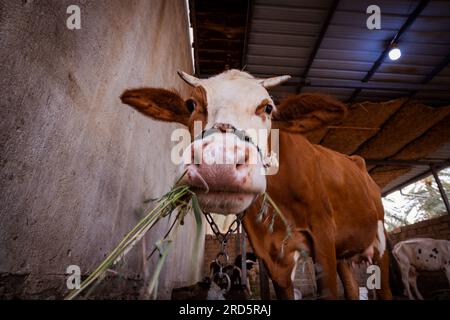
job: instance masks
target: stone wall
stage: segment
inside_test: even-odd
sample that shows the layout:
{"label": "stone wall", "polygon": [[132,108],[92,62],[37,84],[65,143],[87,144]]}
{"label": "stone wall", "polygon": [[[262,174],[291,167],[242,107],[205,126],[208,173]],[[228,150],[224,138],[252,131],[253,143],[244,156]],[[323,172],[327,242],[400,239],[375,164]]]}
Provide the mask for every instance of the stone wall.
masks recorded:
{"label": "stone wall", "polygon": [[[150,206],[143,203],[145,199],[158,197],[167,192],[175,179],[176,167],[170,161],[170,132],[179,125],[156,122],[121,104],[119,97],[125,89],[143,86],[170,87],[186,94],[188,87],[175,75],[178,68],[192,73],[191,45],[189,41],[186,3],[182,0],[154,0],[12,1],[0,0],[1,77],[0,124],[0,298],[60,298],[67,292],[65,271],[68,265],[75,264],[80,266],[83,274],[88,274],[120,241]],[[105,297],[139,297],[145,268],[151,274],[155,261],[145,262],[143,256],[151,250],[153,243],[163,235],[167,227],[165,220],[135,248],[118,268],[116,278],[127,280],[113,286],[117,291]],[[194,235],[194,221],[189,219],[181,229],[161,277],[159,292],[161,298],[170,297],[171,287],[193,283],[190,278],[190,256]],[[81,10],[81,30],[69,30],[66,26],[67,6],[78,4]],[[131,294],[119,293],[123,286],[129,287]],[[98,297],[106,296],[97,292]]]}

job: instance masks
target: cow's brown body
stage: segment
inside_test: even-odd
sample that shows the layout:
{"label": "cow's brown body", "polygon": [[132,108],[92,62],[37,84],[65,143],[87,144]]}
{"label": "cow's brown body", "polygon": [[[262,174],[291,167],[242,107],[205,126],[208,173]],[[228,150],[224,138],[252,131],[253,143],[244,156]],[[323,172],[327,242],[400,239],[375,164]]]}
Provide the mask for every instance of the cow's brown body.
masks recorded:
{"label": "cow's brown body", "polygon": [[[257,202],[248,210],[244,224],[250,240],[258,256],[263,259],[273,281],[279,298],[293,298],[292,289],[291,273],[294,267],[294,251],[303,249],[309,250],[315,263],[323,269],[323,275],[319,281],[319,287],[328,298],[337,298],[337,288],[336,273],[338,269],[346,291],[347,298],[357,298],[357,287],[354,281],[348,264],[343,260],[362,253],[373,243],[377,235],[377,221],[382,220],[384,215],[379,188],[367,173],[363,159],[358,157],[350,157],[311,143],[304,136],[280,132],[280,166],[278,174],[268,177],[268,192],[294,227],[294,237],[287,242],[284,255],[280,257],[281,244],[286,234],[286,227],[277,218],[273,234],[269,235],[268,222],[257,223],[256,219],[261,203]],[[382,261],[382,289],[379,293],[382,298],[390,298],[387,275],[388,254],[384,254]]]}
{"label": "cow's brown body", "polygon": [[[319,281],[319,288],[324,297],[337,298],[337,271],[343,282],[347,298],[358,299],[358,289],[348,262],[366,259],[381,262],[382,272],[380,298],[390,298],[387,274],[388,254],[380,255],[384,250],[385,238],[383,223],[383,211],[379,189],[367,173],[363,159],[358,157],[349,157],[310,143],[301,135],[324,126],[342,121],[346,114],[346,106],[337,100],[319,93],[303,93],[284,98],[276,107],[267,90],[288,80],[290,76],[280,76],[267,79],[258,79],[240,70],[228,70],[219,75],[206,79],[199,79],[182,72],[178,74],[194,89],[191,97],[185,100],[175,92],[156,88],[142,88],[125,91],[121,97],[122,101],[144,114],[157,120],[181,123],[189,129],[192,142],[184,152],[189,158],[203,160],[196,163],[189,161],[180,164],[181,172],[187,172],[179,182],[188,185],[198,194],[199,203],[202,209],[221,214],[237,214],[247,210],[244,224],[256,253],[265,263],[276,288],[278,298],[293,298],[294,294],[291,277],[299,252],[307,250],[322,271]],[[261,199],[253,201],[267,190],[294,228],[293,236],[284,247],[284,255],[280,257],[283,240],[286,235],[285,226],[276,218],[273,235],[269,233],[268,220],[258,224],[256,220],[261,204]],[[268,129],[280,129],[280,166],[278,174],[267,177],[259,172],[274,165],[267,149]],[[214,133],[204,135],[200,140],[194,132],[194,121],[199,121],[201,129]],[[256,154],[257,161],[251,161],[251,153]],[[250,130],[263,134],[250,136]],[[232,159],[230,163],[224,163],[223,159]]]}

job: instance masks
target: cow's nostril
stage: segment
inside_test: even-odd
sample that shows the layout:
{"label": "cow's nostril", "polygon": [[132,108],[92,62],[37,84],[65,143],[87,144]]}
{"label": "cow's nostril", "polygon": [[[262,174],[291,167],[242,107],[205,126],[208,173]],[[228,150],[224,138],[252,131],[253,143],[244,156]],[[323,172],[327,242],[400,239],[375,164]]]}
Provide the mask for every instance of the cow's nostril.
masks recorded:
{"label": "cow's nostril", "polygon": [[244,162],[245,164],[249,164],[249,157],[250,157],[248,149],[246,149]]}
{"label": "cow's nostril", "polygon": [[237,158],[238,160],[236,164],[236,169],[238,170],[249,165],[250,154],[248,148],[247,149],[246,147],[244,152],[237,153]]}

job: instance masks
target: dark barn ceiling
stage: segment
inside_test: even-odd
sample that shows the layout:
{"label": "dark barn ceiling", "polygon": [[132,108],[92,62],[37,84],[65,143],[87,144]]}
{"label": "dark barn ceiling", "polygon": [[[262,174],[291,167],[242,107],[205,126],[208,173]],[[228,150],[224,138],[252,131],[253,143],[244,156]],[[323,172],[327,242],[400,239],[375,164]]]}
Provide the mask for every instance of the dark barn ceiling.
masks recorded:
{"label": "dark barn ceiling", "polygon": [[243,59],[247,29],[247,20],[250,4],[247,0],[210,1],[190,1],[191,17],[191,21],[194,27],[194,39],[195,65],[196,73],[204,75],[214,75],[228,69],[241,69]]}
{"label": "dark barn ceiling", "polygon": [[[347,154],[359,154],[366,159],[370,173],[386,194],[430,172],[430,164],[438,168],[448,166],[450,162],[450,106],[450,58],[450,1],[398,1],[380,0],[375,3],[381,8],[381,30],[368,30],[366,26],[366,9],[374,1],[328,0],[262,0],[222,1],[190,0],[190,14],[194,35],[194,47],[197,77],[207,77],[231,68],[244,69],[257,77],[270,77],[276,75],[290,74],[293,78],[287,83],[271,91],[276,101],[288,95],[303,92],[325,92],[347,103],[350,111],[349,117],[339,127],[329,127],[312,133],[307,136],[311,141]],[[402,49],[402,58],[391,62],[387,56],[388,48],[395,45]]]}

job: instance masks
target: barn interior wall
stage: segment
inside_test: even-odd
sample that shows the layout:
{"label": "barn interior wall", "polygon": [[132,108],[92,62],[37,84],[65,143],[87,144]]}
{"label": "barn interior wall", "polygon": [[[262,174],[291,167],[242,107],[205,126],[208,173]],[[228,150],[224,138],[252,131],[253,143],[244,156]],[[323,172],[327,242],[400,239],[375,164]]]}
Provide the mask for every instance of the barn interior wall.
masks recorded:
{"label": "barn interior wall", "polygon": [[[73,1],[6,1],[0,0],[1,75],[0,122],[0,298],[59,298],[66,292],[66,267],[79,264],[83,275],[92,271],[136,223],[148,207],[143,200],[160,196],[168,191],[176,177],[176,166],[170,162],[170,134],[177,125],[156,122],[121,104],[119,97],[126,88],[145,86],[172,87],[185,94],[188,89],[176,75],[176,69],[193,72],[185,1],[147,0],[122,1],[118,0],[79,2],[81,13],[81,30],[69,30],[66,25],[68,7]],[[195,232],[193,219],[188,219],[180,230],[160,279],[159,298],[168,298],[172,287],[192,283],[190,254]],[[145,238],[145,246],[139,244],[118,268],[123,278],[133,281],[132,287],[138,291],[144,275],[144,255],[167,230],[168,222],[164,221]],[[150,275],[156,263],[153,259],[147,265]]]}
{"label": "barn interior wall", "polygon": [[[312,278],[311,271],[315,269],[311,258],[301,263],[296,270],[294,285],[295,288],[299,289],[304,297],[312,297],[314,293],[313,276]],[[219,242],[215,236],[207,234],[205,238],[205,247],[203,263],[203,277],[210,277],[211,275],[210,265],[216,258],[221,249]],[[237,257],[242,254],[240,239],[240,237],[235,233],[229,236],[226,247],[226,251],[228,255],[228,263],[234,265]],[[260,299],[260,285],[259,266],[258,268],[256,280],[249,277],[249,281],[252,293],[252,299]],[[270,279],[269,281],[270,296],[272,300],[277,298]],[[254,252],[254,251],[247,237],[247,253]]]}
{"label": "barn interior wall", "polygon": [[[443,216],[418,222],[413,224],[404,226],[396,229],[389,234],[389,238],[394,246],[398,242],[414,238],[429,238],[446,240],[450,240],[450,214],[444,214]],[[435,299],[440,291],[445,297],[445,291],[450,290],[450,285],[445,274],[445,270],[433,271],[420,270],[418,273],[417,283],[420,293],[427,299]]]}
{"label": "barn interior wall", "polygon": [[388,235],[393,245],[401,241],[413,238],[432,238],[437,239],[450,240],[450,215],[446,214],[443,216],[419,222],[409,225],[398,228],[393,231]]}
{"label": "barn interior wall", "polygon": [[[203,261],[203,276],[210,276],[210,265],[216,258],[218,254],[221,250],[220,243],[215,236],[211,235],[205,235],[205,247]],[[241,254],[241,245],[239,242],[239,237],[235,234],[231,234],[227,242],[226,247],[227,252],[228,256],[228,262],[234,265],[237,256]],[[247,242],[248,249],[247,252],[253,252],[251,245]]]}

